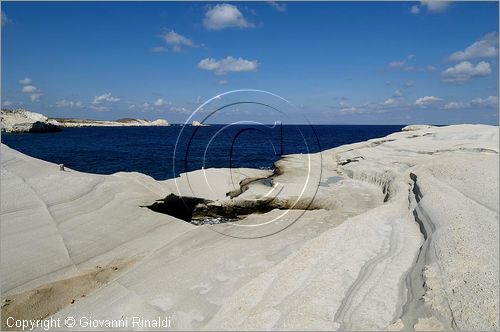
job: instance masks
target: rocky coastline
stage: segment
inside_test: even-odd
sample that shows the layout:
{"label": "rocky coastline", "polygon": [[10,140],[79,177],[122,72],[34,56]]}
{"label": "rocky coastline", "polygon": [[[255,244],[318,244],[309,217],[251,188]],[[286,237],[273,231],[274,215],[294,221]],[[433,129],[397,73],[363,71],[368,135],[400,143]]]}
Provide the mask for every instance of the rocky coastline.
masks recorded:
{"label": "rocky coastline", "polygon": [[1,118],[1,131],[8,133],[23,133],[54,132],[62,130],[63,128],[82,127],[115,127],[150,126],[169,126],[168,120],[160,119],[152,121],[140,119],[129,118],[119,119],[114,121],[82,119],[64,118],[49,118],[42,114],[28,111],[24,109],[16,109],[14,110],[2,109],[0,114]]}

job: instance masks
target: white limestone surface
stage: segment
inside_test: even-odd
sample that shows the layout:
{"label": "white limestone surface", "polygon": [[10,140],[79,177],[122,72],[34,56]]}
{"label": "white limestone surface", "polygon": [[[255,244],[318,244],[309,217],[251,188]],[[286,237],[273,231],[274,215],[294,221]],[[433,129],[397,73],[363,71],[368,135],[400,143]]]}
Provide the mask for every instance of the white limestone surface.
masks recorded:
{"label": "white limestone surface", "polygon": [[[31,158],[1,145],[1,259],[2,317],[9,313],[26,318],[41,314],[57,318],[90,316],[103,320],[127,320],[129,328],[145,329],[131,324],[134,316],[146,318],[170,317],[172,329],[183,330],[350,330],[498,330],[499,266],[499,238],[498,217],[499,193],[498,126],[460,125],[445,127],[416,127],[378,139],[343,146],[316,154],[286,156],[277,163],[274,175],[264,170],[201,170],[183,175],[179,178],[160,182],[138,173],[120,173],[108,176],[87,174],[69,170],[63,173],[56,165]],[[200,196],[228,209],[269,201],[281,208],[254,214],[233,223],[196,226],[143,207],[171,193]],[[38,293],[48,294],[47,299],[29,303],[31,296]],[[75,298],[68,304],[68,294]]]}
{"label": "white limestone surface", "polygon": [[31,112],[27,111],[23,109],[9,110],[2,109],[0,112],[1,124],[1,132],[12,132],[16,133],[29,132],[36,132],[55,131],[59,130],[58,125],[49,121],[47,117],[39,113]]}

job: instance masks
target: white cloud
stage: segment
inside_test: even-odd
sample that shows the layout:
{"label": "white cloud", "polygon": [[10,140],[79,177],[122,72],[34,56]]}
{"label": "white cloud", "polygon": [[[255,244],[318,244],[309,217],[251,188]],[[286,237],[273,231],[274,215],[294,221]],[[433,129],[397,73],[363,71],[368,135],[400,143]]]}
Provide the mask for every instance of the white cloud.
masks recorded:
{"label": "white cloud", "polygon": [[401,97],[394,97],[389,98],[384,101],[370,101],[357,105],[352,105],[345,101],[341,101],[338,107],[334,107],[335,109],[339,109],[341,114],[378,114],[390,112],[406,112],[414,110],[423,109],[432,106],[444,108],[442,105],[443,101],[441,98],[434,96],[426,96],[419,98],[413,102],[409,102]]}
{"label": "white cloud", "polygon": [[163,39],[166,44],[172,46],[172,50],[175,52],[179,52],[183,51],[183,47],[197,47],[197,45],[190,39],[182,35],[177,33],[173,30],[172,30],[162,36]]}
{"label": "white cloud", "polygon": [[171,32],[166,33],[163,37],[164,40],[167,44],[172,45],[194,46],[194,43],[189,39],[177,33],[173,30],[169,31]]}
{"label": "white cloud", "polygon": [[410,12],[413,14],[419,14],[424,7],[428,9],[426,10],[431,13],[440,13],[445,11],[449,6],[451,2],[452,1],[432,0],[422,0],[419,5],[415,5],[411,7]]}
{"label": "white cloud", "polygon": [[165,105],[166,106],[172,105],[172,102],[164,99],[163,98],[159,98],[152,102],[145,102],[139,105],[133,104],[129,106],[129,110],[136,110],[145,112],[150,111],[159,111],[163,109]]}
{"label": "white cloud", "polygon": [[449,1],[433,0],[422,0],[421,2],[421,6],[426,6],[428,11],[434,13],[438,13],[443,12],[449,7],[450,3]]}
{"label": "white cloud", "polygon": [[38,91],[37,87],[33,85],[26,85],[22,87],[21,91],[24,93],[33,93],[37,91]]}
{"label": "white cloud", "polygon": [[170,111],[184,113],[189,113],[192,112],[188,109],[184,107],[176,106],[171,106],[170,109]]}
{"label": "white cloud", "polygon": [[154,47],[150,48],[150,51],[154,53],[158,53],[165,52],[168,50],[163,46],[156,46],[158,47]]}
{"label": "white cloud", "polygon": [[461,101],[455,102],[457,101],[453,101],[446,103],[443,107],[443,109],[449,110],[458,109],[462,109],[466,107],[465,103]]}
{"label": "white cloud", "polygon": [[477,98],[472,100],[471,102],[471,106],[477,107],[492,108],[498,108],[499,102],[499,97],[497,96],[490,96],[486,98]]}
{"label": "white cloud", "polygon": [[442,100],[441,98],[434,96],[425,96],[420,98],[419,98],[415,101],[415,105],[420,106],[428,105]]}
{"label": "white cloud", "polygon": [[26,78],[19,80],[19,84],[24,85],[31,84],[32,82],[33,81],[29,78]]}
{"label": "white cloud", "polygon": [[2,27],[11,21],[6,15],[4,11],[1,11],[1,25]]}
{"label": "white cloud", "polygon": [[220,30],[226,28],[232,27],[247,28],[251,28],[255,26],[253,23],[247,20],[236,6],[229,4],[218,4],[213,7],[209,7],[205,14],[205,17],[203,21],[203,25],[210,30]]}
{"label": "white cloud", "polygon": [[350,105],[348,102],[342,101],[339,104],[340,113],[345,114],[373,114],[384,113],[394,109],[397,107],[398,109],[402,108],[406,108],[406,106],[401,99],[394,98],[390,98],[382,102],[366,102],[360,105],[356,106]]}
{"label": "white cloud", "polygon": [[422,72],[426,71],[431,72],[436,70],[436,67],[432,66],[433,65],[428,65],[424,67],[419,67],[414,64],[415,57],[412,53],[402,60],[394,61],[388,64],[388,67],[392,69],[397,69],[409,72]]}
{"label": "white cloud", "polygon": [[491,74],[491,68],[489,63],[482,61],[475,65],[467,61],[464,61],[459,63],[452,67],[446,69],[441,75],[444,82],[457,83],[461,83],[469,80],[475,77],[482,77]]}
{"label": "white cloud", "polygon": [[345,107],[340,109],[340,112],[344,114],[350,114],[359,113],[360,111],[359,109],[353,106],[348,106],[350,107]]}
{"label": "white cloud", "polygon": [[228,84],[228,81],[223,79],[224,80],[219,80],[218,83],[219,85],[223,85]]}
{"label": "white cloud", "polygon": [[104,112],[111,111],[111,108],[107,106],[99,105],[90,105],[90,108],[96,111],[100,112]]}
{"label": "white cloud", "polygon": [[42,93],[32,93],[30,96],[30,100],[33,101],[39,101],[39,100],[42,95]]}
{"label": "white cloud", "polygon": [[55,106],[61,108],[79,108],[83,107],[83,105],[81,101],[71,101],[63,99],[64,100],[60,100],[55,103]]}
{"label": "white cloud", "polygon": [[498,35],[495,31],[484,36],[479,40],[475,42],[464,50],[455,52],[449,56],[449,60],[454,61],[460,61],[473,59],[478,58],[492,58],[497,57],[498,53]]}
{"label": "white cloud", "polygon": [[154,106],[159,107],[167,105],[171,105],[172,103],[169,101],[165,100],[161,98],[158,98],[153,104]]}
{"label": "white cloud", "polygon": [[32,80],[30,78],[27,78],[19,80],[19,82],[22,86],[21,91],[23,93],[29,94],[30,100],[35,102],[38,101],[43,94],[41,92],[36,86],[31,84]]}
{"label": "white cloud", "polygon": [[3,101],[2,103],[3,104],[1,105],[6,107],[14,105],[14,102],[6,100],[7,101]]}
{"label": "white cloud", "polygon": [[370,101],[357,105],[353,105],[344,99],[339,102],[338,106],[334,106],[331,108],[338,110],[342,114],[377,114],[396,111],[401,112],[430,108],[446,110],[472,110],[480,108],[494,108],[498,109],[499,101],[498,96],[491,96],[483,98],[476,98],[469,102],[463,101],[449,101],[445,102],[442,98],[435,96],[424,96],[410,103],[406,101],[401,97],[393,97],[389,98],[384,101]]}
{"label": "white cloud", "polygon": [[139,105],[133,104],[129,105],[129,110],[134,111],[138,110],[139,111],[148,111],[152,109],[152,107],[150,103],[149,102],[145,102],[145,103]]}
{"label": "white cloud", "polygon": [[389,99],[385,100],[383,104],[387,106],[395,105],[399,103],[398,99],[394,98],[387,98]]}
{"label": "white cloud", "polygon": [[407,63],[415,57],[413,54],[409,54],[405,59],[397,61],[394,61],[388,64],[388,67],[391,68],[399,69],[407,67]]}
{"label": "white cloud", "polygon": [[279,12],[285,12],[287,9],[287,4],[283,2],[273,1],[268,1],[268,4],[272,6],[273,8]]}
{"label": "white cloud", "polygon": [[400,96],[401,98],[403,94],[402,94],[401,90],[398,89],[394,91],[393,96],[394,97],[399,98]]}
{"label": "white cloud", "polygon": [[341,113],[346,114],[350,114],[359,113],[360,111],[360,110],[346,101],[340,101],[339,104],[339,108]]}
{"label": "white cloud", "polygon": [[248,60],[241,58],[236,58],[229,56],[223,59],[217,60],[212,58],[208,58],[201,60],[198,64],[198,68],[205,70],[212,71],[218,75],[222,75],[228,72],[241,72],[256,71],[259,64],[257,60]]}
{"label": "white cloud", "polygon": [[95,96],[93,102],[91,103],[95,105],[105,102],[115,102],[120,101],[120,98],[112,96],[113,95],[109,92],[110,93],[106,93],[99,96]]}
{"label": "white cloud", "polygon": [[466,109],[489,108],[498,108],[499,102],[499,96],[490,96],[483,98],[480,97],[473,99],[469,102],[457,101],[451,101],[444,105],[443,109],[449,110]]}
{"label": "white cloud", "polygon": [[411,54],[402,60],[394,61],[386,65],[390,68],[395,69],[400,69],[406,71],[412,71],[418,69],[408,63],[415,59],[415,55]]}

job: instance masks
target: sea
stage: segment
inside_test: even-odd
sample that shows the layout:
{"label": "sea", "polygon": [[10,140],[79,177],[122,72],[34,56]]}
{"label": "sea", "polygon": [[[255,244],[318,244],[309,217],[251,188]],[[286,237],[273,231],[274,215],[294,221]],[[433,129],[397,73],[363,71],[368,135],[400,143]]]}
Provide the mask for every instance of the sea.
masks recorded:
{"label": "sea", "polygon": [[242,167],[269,169],[282,155],[318,152],[343,145],[380,137],[399,131],[405,125],[276,125],[213,125],[201,127],[174,125],[167,127],[102,127],[64,128],[61,132],[47,133],[30,133],[14,134],[2,133],[1,138],[3,144],[30,156],[65,166],[78,171],[101,174],[112,174],[118,172],[139,172],[160,180],[176,177],[181,173],[203,168]]}

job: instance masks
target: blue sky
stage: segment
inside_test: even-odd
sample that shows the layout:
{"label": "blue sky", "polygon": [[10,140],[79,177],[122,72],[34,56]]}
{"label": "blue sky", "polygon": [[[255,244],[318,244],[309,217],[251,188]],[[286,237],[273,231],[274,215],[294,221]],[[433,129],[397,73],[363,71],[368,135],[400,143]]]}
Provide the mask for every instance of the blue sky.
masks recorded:
{"label": "blue sky", "polygon": [[[270,91],[290,101],[313,123],[390,124],[423,123],[443,124],[456,123],[483,123],[498,124],[498,2],[409,2],[398,2],[146,2],[2,2],[2,107],[7,108],[22,107],[54,117],[109,119],[128,117],[152,119],[164,118],[174,123],[183,122],[200,103],[225,91],[248,88]],[[222,117],[219,122],[231,121]]]}

